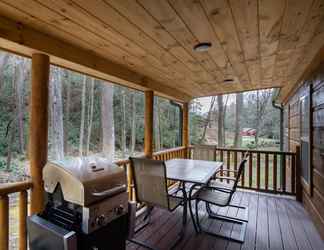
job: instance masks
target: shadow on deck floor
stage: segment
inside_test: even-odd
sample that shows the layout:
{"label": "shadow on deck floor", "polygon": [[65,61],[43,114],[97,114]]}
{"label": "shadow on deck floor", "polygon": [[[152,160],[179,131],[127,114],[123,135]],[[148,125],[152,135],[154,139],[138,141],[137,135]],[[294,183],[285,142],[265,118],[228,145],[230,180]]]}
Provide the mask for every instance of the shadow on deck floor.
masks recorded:
{"label": "shadow on deck floor", "polygon": [[[245,250],[273,249],[278,250],[283,249],[319,250],[324,249],[324,243],[321,239],[316,229],[301,204],[292,199],[283,197],[258,193],[241,191],[236,193],[233,199],[233,204],[249,206],[249,224],[248,222],[245,238],[245,242],[241,244],[204,234],[195,235],[191,220],[189,219],[184,239],[179,243],[175,249],[202,249],[215,249],[220,250],[225,249],[229,250],[240,249]],[[182,208],[178,208],[175,212],[171,213],[160,209],[155,209],[152,216],[151,224],[137,234],[135,238],[148,243],[158,249],[168,249],[175,240],[181,227],[181,218]],[[224,235],[234,235],[240,233],[240,226],[227,222],[221,222],[214,220],[207,219],[204,206],[200,206],[201,217],[203,222],[202,224],[210,230],[220,232]],[[242,211],[234,208],[220,208],[219,213],[224,215],[239,216],[243,216]],[[129,242],[127,246],[127,250],[140,249],[145,249]]]}

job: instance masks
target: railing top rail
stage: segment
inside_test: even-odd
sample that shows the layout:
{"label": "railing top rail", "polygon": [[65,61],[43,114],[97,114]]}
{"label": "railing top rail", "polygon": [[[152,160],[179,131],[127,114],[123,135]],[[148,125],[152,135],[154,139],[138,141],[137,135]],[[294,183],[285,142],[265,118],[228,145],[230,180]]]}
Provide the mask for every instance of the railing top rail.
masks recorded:
{"label": "railing top rail", "polygon": [[186,149],[186,147],[182,146],[181,147],[177,147],[173,148],[160,151],[156,152],[153,153],[153,156],[155,156],[167,153],[178,151]]}
{"label": "railing top rail", "polygon": [[191,145],[190,148],[196,148],[194,147],[201,148],[208,148],[216,150],[228,151],[237,152],[242,152],[259,153],[269,154],[286,155],[293,155],[297,154],[295,152],[281,151],[262,150],[254,150],[250,149],[238,148],[220,147],[212,145]]}
{"label": "railing top rail", "polygon": [[[173,148],[160,151],[156,152],[153,153],[153,156],[157,156],[173,152],[175,152],[186,149],[186,147],[182,146],[181,147],[177,147]],[[114,163],[120,166],[123,165],[130,163],[131,162],[127,159],[123,159],[125,160],[119,160],[115,162]],[[143,155],[139,155],[139,157],[145,156]]]}
{"label": "railing top rail", "polygon": [[23,182],[10,183],[0,184],[0,196],[6,195],[10,194],[27,190],[31,188],[32,188],[32,182],[30,181],[21,181]]}

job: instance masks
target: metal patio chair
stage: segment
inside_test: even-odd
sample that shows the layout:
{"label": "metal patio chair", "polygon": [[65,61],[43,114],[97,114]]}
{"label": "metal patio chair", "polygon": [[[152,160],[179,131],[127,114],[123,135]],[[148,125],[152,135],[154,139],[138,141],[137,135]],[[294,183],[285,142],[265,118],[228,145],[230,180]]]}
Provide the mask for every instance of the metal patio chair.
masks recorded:
{"label": "metal patio chair", "polygon": [[[182,228],[176,241],[173,245],[172,248],[176,246],[180,241],[183,238],[185,226],[187,221],[187,208],[186,203],[187,195],[184,188],[178,187],[175,189],[168,189],[166,174],[166,167],[164,161],[147,159],[145,158],[135,158],[131,157],[130,160],[134,178],[134,182],[137,202],[141,202],[146,203],[148,208],[144,220],[148,220],[140,229],[144,228],[150,221],[151,212],[155,206],[172,212],[180,206],[182,205],[184,210],[183,213]],[[128,240],[149,249],[154,249],[154,247],[133,238]]]}
{"label": "metal patio chair", "polygon": [[[198,232],[204,232],[215,236],[242,243],[244,242],[245,233],[248,220],[248,211],[246,207],[231,204],[232,197],[236,191],[238,183],[241,177],[244,168],[247,161],[248,154],[246,153],[244,157],[240,163],[237,171],[229,170],[223,170],[223,172],[227,172],[235,174],[237,176],[231,177],[216,176],[215,180],[210,181],[209,185],[201,188],[198,192],[196,196],[195,209],[195,215]],[[209,218],[239,224],[242,226],[240,236],[236,238],[228,236],[223,235],[209,231],[201,226],[199,216],[198,209],[198,205],[200,201],[206,202],[206,210],[209,216]],[[227,207],[227,206],[245,210],[245,214],[244,219],[221,215],[213,212],[210,205],[215,205],[221,207]]]}

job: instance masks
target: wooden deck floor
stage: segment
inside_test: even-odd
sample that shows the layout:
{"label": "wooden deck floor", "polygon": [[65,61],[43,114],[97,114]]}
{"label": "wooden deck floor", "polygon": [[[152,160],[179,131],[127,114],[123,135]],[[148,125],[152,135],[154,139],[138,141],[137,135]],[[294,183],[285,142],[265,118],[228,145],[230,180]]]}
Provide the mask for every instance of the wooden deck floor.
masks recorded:
{"label": "wooden deck floor", "polygon": [[[219,250],[224,249],[232,250],[236,249],[249,250],[273,249],[277,250],[292,249],[306,249],[319,250],[324,249],[324,244],[309,217],[306,213],[301,204],[289,198],[285,198],[278,196],[272,196],[249,192],[237,192],[233,200],[233,204],[240,204],[249,207],[249,221],[246,232],[245,238],[245,242],[241,244],[204,234],[195,235],[191,220],[189,221],[185,237],[175,249],[184,249],[188,250],[193,249],[215,249]],[[175,240],[177,234],[181,227],[181,216],[182,208],[178,208],[178,210],[172,213],[159,209],[154,210],[152,217],[152,223],[136,235],[136,238],[148,243],[159,249],[168,249]],[[220,232],[225,235],[234,235],[240,232],[240,227],[227,222],[222,223],[215,220],[207,219],[205,211],[200,205],[200,212],[202,213],[203,225],[211,230]],[[232,208],[221,208],[218,213],[222,214],[243,216],[242,211]],[[129,243],[126,250],[143,249],[134,244]]]}

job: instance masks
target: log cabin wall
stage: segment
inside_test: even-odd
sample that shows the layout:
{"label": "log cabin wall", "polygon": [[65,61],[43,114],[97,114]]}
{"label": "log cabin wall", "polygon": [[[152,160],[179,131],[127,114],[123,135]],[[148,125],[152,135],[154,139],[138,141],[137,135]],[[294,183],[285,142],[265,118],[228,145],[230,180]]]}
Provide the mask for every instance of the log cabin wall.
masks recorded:
{"label": "log cabin wall", "polygon": [[[289,150],[294,151],[296,147],[302,143],[304,134],[309,132],[309,173],[309,178],[307,182],[302,176],[302,184],[303,188],[302,201],[304,206],[309,213],[318,229],[323,239],[324,239],[324,157],[324,62],[322,62],[318,68],[305,80],[301,86],[289,99],[285,106],[285,119],[288,120],[285,131],[285,141],[284,143]],[[303,108],[303,101],[306,95],[308,96],[310,101],[309,110]],[[303,124],[303,117],[309,113],[309,126],[305,126],[305,121]],[[305,171],[306,164],[302,161],[302,171]]]}

